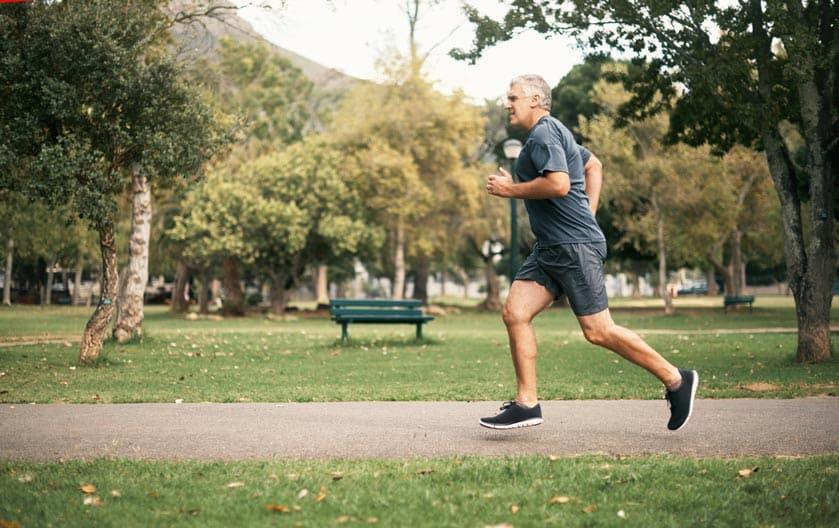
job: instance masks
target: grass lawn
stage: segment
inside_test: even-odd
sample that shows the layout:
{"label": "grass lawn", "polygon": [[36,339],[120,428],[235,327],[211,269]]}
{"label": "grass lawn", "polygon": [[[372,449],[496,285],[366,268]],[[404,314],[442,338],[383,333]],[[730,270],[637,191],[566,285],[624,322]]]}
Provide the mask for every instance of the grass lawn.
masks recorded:
{"label": "grass lawn", "polygon": [[[585,526],[739,526],[833,527],[839,515],[839,455],[797,458],[694,459],[656,456],[623,458],[595,456],[553,459],[533,456],[500,458],[474,457],[427,460],[376,461],[362,460],[203,463],[197,462],[143,462],[119,460],[98,460],[90,462],[38,463],[0,462],[0,522],[17,522],[21,526],[332,526],[336,525],[425,526]],[[86,496],[79,487],[93,484],[96,491]],[[739,476],[743,469],[755,470],[749,477]]]}
{"label": "grass lawn", "polygon": [[[151,307],[144,325],[146,338],[127,344],[106,343],[103,360],[93,366],[77,366],[78,343],[0,346],[0,402],[171,402],[179,398],[188,402],[414,400],[500,400],[512,397],[515,389],[505,330],[498,315],[468,311],[439,318],[426,326],[426,341],[414,341],[412,326],[350,325],[351,342],[343,347],[338,340],[340,328],[323,316],[303,315],[296,320],[276,321],[258,315],[240,319],[192,321],[170,315],[162,307]],[[818,365],[798,365],[793,360],[796,334],[751,332],[751,328],[795,327],[795,316],[789,299],[759,299],[753,314],[741,311],[727,315],[704,299],[686,299],[675,316],[664,316],[659,309],[615,307],[614,317],[619,323],[641,332],[650,344],[676,365],[700,369],[703,382],[700,397],[787,397],[836,394],[839,377],[839,361],[835,358]],[[615,355],[585,342],[569,310],[551,310],[535,320],[540,343],[540,396],[544,399],[613,399],[662,397],[660,386],[650,375]],[[0,310],[0,339],[10,341],[43,336],[65,338],[78,337],[90,311],[82,308],[19,307]]]}

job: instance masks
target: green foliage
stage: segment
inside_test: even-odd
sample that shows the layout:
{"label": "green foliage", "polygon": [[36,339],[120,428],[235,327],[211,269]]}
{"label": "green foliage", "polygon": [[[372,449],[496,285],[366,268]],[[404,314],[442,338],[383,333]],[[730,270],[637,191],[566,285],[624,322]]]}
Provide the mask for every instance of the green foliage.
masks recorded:
{"label": "green foliage", "polygon": [[196,172],[224,138],[210,110],[180,78],[175,66],[165,52],[162,39],[168,24],[156,1],[124,2],[117,5],[107,0],[79,1],[71,0],[60,2],[38,2],[0,9],[0,142],[0,188],[13,188],[30,198],[41,198],[51,205],[69,204],[80,216],[98,226],[113,220],[116,210],[115,196],[130,182],[129,168],[136,163],[155,185],[160,186]]}
{"label": "green foliage", "polygon": [[307,264],[346,258],[380,242],[380,234],[366,220],[359,187],[358,166],[319,137],[313,136],[278,153],[265,155],[243,164],[235,175],[223,168],[214,171],[187,195],[184,215],[178,218],[169,236],[185,244],[184,255],[192,261],[210,265],[229,255],[253,266],[262,277],[283,278],[281,287],[286,288],[297,282]]}

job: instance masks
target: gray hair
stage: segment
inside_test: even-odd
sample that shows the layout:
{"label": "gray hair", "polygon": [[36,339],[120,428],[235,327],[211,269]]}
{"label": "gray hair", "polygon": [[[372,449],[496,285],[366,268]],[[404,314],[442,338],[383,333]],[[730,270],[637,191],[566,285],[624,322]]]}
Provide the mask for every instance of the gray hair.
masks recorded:
{"label": "gray hair", "polygon": [[525,74],[513,78],[510,83],[510,87],[517,85],[521,86],[524,92],[525,96],[540,95],[540,108],[550,111],[551,107],[551,89],[547,82],[539,75],[531,74]]}

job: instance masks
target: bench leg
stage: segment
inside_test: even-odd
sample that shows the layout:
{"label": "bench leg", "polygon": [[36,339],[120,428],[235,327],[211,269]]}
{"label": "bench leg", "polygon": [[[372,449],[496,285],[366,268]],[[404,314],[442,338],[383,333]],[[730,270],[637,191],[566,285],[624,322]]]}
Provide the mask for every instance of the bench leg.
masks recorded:
{"label": "bench leg", "polygon": [[422,338],[422,324],[417,324],[416,327],[416,338],[417,340],[421,340]]}
{"label": "bench leg", "polygon": [[342,334],[341,338],[342,344],[346,344],[346,343],[348,339],[347,323],[342,323]]}

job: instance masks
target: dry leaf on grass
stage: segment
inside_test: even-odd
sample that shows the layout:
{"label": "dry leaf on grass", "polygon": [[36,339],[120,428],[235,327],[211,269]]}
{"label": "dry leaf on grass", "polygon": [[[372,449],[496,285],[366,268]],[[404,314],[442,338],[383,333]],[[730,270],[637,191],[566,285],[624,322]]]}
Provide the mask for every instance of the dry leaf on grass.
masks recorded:
{"label": "dry leaf on grass", "polygon": [[299,499],[305,498],[308,494],[308,489],[304,489],[306,488],[302,489],[301,489],[297,496],[298,500]]}
{"label": "dry leaf on grass", "polygon": [[93,495],[89,495],[84,498],[83,503],[84,505],[95,506],[102,506],[103,504],[101,497]]}
{"label": "dry leaf on grass", "polygon": [[325,487],[322,486],[319,491],[317,495],[313,499],[317,502],[322,502],[327,497],[327,493]]}
{"label": "dry leaf on grass", "polygon": [[596,511],[598,509],[597,508],[596,504],[591,504],[587,506],[581,510],[586,513],[592,513]]}
{"label": "dry leaf on grass", "polygon": [[486,525],[485,528],[513,528],[515,527],[511,524],[507,523],[499,523],[501,524],[491,525]]}
{"label": "dry leaf on grass", "polygon": [[291,511],[290,507],[286,505],[272,504],[265,504],[265,508],[267,511],[283,513],[288,513]]}
{"label": "dry leaf on grass", "polygon": [[337,481],[342,479],[343,478],[343,474],[340,472],[332,472],[331,475],[333,481]]}
{"label": "dry leaf on grass", "polygon": [[238,481],[233,481],[235,482],[231,482],[226,485],[227,488],[237,488],[244,487],[246,483]]}
{"label": "dry leaf on grass", "polygon": [[623,519],[627,518],[624,510],[620,510],[617,512],[617,516]]}
{"label": "dry leaf on grass", "polygon": [[112,497],[121,497],[121,493],[117,490],[111,490],[110,494],[111,494]]}
{"label": "dry leaf on grass", "polygon": [[81,491],[86,494],[91,494],[95,493],[97,488],[94,484],[84,484],[79,487],[80,491]]}
{"label": "dry leaf on grass", "polygon": [[741,469],[737,472],[739,477],[747,478],[753,474],[753,473],[757,472],[759,468],[757,467],[753,467],[755,468],[747,468]]}
{"label": "dry leaf on grass", "polygon": [[12,521],[0,519],[0,528],[21,528],[21,525],[16,521]]}
{"label": "dry leaf on grass", "polygon": [[350,520],[350,516],[346,515],[342,515],[336,518],[336,523],[342,524],[347,522]]}
{"label": "dry leaf on grass", "polygon": [[555,496],[548,502],[551,504],[565,504],[569,502],[570,498],[567,496]]}
{"label": "dry leaf on grass", "polygon": [[515,515],[520,511],[520,507],[517,505],[513,504],[510,508],[511,514]]}

